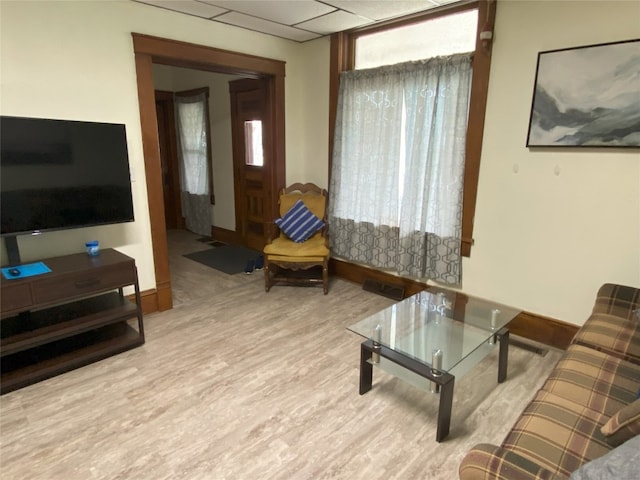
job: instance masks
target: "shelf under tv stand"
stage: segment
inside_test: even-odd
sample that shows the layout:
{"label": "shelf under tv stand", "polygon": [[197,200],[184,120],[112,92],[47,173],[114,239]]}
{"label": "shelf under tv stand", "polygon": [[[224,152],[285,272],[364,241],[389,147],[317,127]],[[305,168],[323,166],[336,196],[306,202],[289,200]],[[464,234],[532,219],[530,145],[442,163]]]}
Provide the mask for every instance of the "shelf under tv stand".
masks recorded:
{"label": "shelf under tv stand", "polygon": [[[18,279],[0,279],[2,288],[0,300],[2,324],[0,331],[0,363],[1,369],[0,390],[3,394],[144,344],[144,329],[136,267],[133,259],[113,249],[105,249],[95,258],[83,253],[41,260],[52,270],[46,274]],[[125,286],[133,286],[135,290],[135,304],[122,294]]]}

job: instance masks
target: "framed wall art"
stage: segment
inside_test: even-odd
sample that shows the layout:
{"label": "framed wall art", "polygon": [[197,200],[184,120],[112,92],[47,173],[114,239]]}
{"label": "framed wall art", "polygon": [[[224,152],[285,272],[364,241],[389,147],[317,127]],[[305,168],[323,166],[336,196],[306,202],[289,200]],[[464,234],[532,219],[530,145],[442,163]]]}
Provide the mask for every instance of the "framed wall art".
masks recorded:
{"label": "framed wall art", "polygon": [[526,147],[640,147],[640,39],[619,42],[539,52]]}

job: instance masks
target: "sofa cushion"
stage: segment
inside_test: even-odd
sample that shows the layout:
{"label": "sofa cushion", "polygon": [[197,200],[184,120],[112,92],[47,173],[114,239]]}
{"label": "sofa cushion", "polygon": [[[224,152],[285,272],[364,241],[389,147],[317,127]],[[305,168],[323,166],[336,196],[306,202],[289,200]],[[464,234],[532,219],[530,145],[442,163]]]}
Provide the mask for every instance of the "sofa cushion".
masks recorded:
{"label": "sofa cushion", "polygon": [[613,450],[604,456],[587,463],[581,467],[570,476],[570,480],[637,480],[640,469],[640,436],[636,436]]}
{"label": "sofa cushion", "polygon": [[585,463],[608,453],[612,448],[605,439],[599,428],[609,419],[606,415],[545,390],[540,390],[523,412],[503,442],[503,447],[535,462],[555,474],[563,475],[567,477]]}
{"label": "sofa cushion", "polygon": [[566,476],[555,474],[545,469],[539,464],[521,456],[512,451],[498,446],[487,444],[477,444],[467,454],[462,461],[459,468],[459,480],[567,480]]}
{"label": "sofa cushion", "polygon": [[265,246],[264,252],[271,259],[278,257],[279,260],[284,261],[300,262],[309,261],[320,261],[330,253],[329,249],[326,245],[325,238],[319,235],[315,235],[303,243],[296,243],[289,239],[283,236],[276,238],[272,243]]}
{"label": "sofa cushion", "polygon": [[622,408],[617,412],[602,426],[601,431],[606,437],[606,441],[615,446],[619,445],[633,437],[640,434],[640,399],[639,399]]}
{"label": "sofa cushion", "polygon": [[635,400],[640,380],[640,366],[596,350],[579,345],[571,345],[541,388],[570,400],[611,417],[614,413]]}
{"label": "sofa cushion", "polygon": [[324,227],[324,222],[310,211],[302,200],[298,200],[281,218],[275,220],[275,222],[282,231],[293,241],[299,243],[306,241],[315,233]]}

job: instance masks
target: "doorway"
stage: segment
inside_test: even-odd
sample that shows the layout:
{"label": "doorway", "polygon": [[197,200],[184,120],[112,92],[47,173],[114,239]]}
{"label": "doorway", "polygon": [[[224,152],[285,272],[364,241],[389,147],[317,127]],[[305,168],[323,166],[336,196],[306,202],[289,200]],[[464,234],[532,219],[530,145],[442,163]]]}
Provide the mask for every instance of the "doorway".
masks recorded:
{"label": "doorway", "polygon": [[132,33],[135,56],[141,124],[154,263],[156,282],[155,305],[145,304],[148,310],[166,310],[172,308],[172,296],[165,223],[164,196],[152,67],[153,63],[190,68],[220,73],[240,74],[244,76],[263,79],[265,86],[265,130],[270,138],[265,143],[265,152],[272,160],[264,169],[264,202],[265,214],[272,218],[277,209],[277,193],[285,184],[284,101],[284,84],[285,62],[259,57],[146,35]]}
{"label": "doorway", "polygon": [[242,79],[230,82],[229,89],[231,104],[231,121],[233,150],[236,229],[241,235],[244,245],[253,250],[262,251],[265,244],[265,223],[274,218],[265,214],[270,210],[264,205],[268,202],[265,186],[268,182],[267,173],[271,161],[268,144],[271,138],[267,121],[265,99],[266,82],[262,79]]}

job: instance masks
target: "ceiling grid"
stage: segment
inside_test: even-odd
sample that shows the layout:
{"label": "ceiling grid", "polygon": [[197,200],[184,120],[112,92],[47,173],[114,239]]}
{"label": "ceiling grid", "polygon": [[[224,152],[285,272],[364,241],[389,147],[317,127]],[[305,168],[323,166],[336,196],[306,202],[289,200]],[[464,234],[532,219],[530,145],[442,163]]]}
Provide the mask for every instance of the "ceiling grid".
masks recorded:
{"label": "ceiling grid", "polygon": [[460,0],[268,0],[131,0],[136,2],[206,19],[213,22],[222,23],[299,42],[304,42],[334,33],[424,11],[447,4],[455,3]]}

